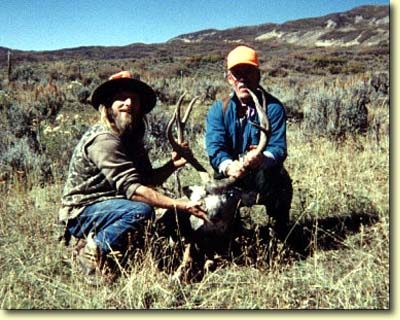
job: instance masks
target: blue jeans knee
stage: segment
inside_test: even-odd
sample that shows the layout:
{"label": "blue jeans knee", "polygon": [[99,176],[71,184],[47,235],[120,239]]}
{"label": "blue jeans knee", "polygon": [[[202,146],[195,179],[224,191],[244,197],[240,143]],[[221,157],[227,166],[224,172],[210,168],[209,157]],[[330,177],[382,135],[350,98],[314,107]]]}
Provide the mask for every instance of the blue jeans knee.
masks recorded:
{"label": "blue jeans knee", "polygon": [[140,202],[123,199],[112,199],[95,203],[87,206],[79,216],[69,221],[67,227],[71,234],[78,238],[86,237],[91,232],[95,233],[94,239],[101,250],[105,254],[113,250],[122,250],[126,245],[128,233],[134,233],[142,231],[148,221],[154,218],[154,210],[150,205]]}

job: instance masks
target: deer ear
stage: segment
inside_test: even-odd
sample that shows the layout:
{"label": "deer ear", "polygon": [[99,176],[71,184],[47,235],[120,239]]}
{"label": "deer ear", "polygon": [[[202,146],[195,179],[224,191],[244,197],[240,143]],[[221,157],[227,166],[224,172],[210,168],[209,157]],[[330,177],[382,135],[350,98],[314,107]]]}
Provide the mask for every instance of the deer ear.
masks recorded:
{"label": "deer ear", "polygon": [[192,188],[189,186],[184,186],[182,189],[183,192],[186,197],[190,199],[193,192]]}
{"label": "deer ear", "polygon": [[192,201],[199,201],[205,198],[207,194],[204,186],[200,186],[197,185],[193,186],[186,186],[182,188],[183,193]]}

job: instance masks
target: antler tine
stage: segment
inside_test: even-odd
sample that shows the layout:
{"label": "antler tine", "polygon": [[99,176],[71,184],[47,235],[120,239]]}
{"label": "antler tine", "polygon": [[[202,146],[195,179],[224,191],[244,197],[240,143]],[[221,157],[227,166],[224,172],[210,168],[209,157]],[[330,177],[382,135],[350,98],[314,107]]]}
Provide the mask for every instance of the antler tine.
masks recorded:
{"label": "antler tine", "polygon": [[184,92],[179,98],[176,106],[175,113],[175,118],[176,122],[177,132],[178,143],[183,143],[184,139],[184,137],[183,132],[185,123],[182,123],[181,118],[181,107],[184,97],[186,94],[186,92]]}
{"label": "antler tine", "polygon": [[190,115],[192,109],[194,105],[199,98],[199,96],[197,96],[193,98],[190,102],[184,116],[182,120],[182,123],[185,125]]}
{"label": "antler tine", "polygon": [[262,96],[262,104],[263,102],[262,107],[265,112],[266,110],[266,100],[264,92],[259,88],[257,88],[257,91],[261,92]]}
{"label": "antler tine", "polygon": [[[175,110],[174,109],[173,115],[169,121],[167,125],[166,131],[168,139],[170,140],[170,137],[173,141],[172,132],[172,126],[177,118],[180,118],[180,107],[182,103],[184,97],[186,93],[183,93],[178,99]],[[177,127],[178,125],[177,131],[178,131],[178,135],[180,135],[183,133],[179,131],[182,131],[180,127],[180,122],[178,121],[176,121]]]}
{"label": "antler tine", "polygon": [[260,125],[253,123],[251,124],[256,127],[260,130],[260,139],[256,149],[259,153],[263,152],[266,146],[268,141],[269,127],[269,123],[268,118],[265,111],[266,100],[263,92],[261,90],[262,96],[262,100],[263,106],[261,106],[256,95],[250,90],[248,88],[248,91],[252,98],[254,102],[257,112],[260,124]]}
{"label": "antler tine", "polygon": [[[186,111],[185,118],[185,122],[181,121],[180,116],[180,109],[183,99],[184,93],[179,99],[174,113],[169,122],[167,126],[166,132],[167,138],[171,145],[173,150],[181,156],[187,160],[187,162],[191,164],[200,174],[203,180],[206,180],[204,173],[208,175],[207,171],[199,162],[192,153],[190,149],[184,148],[174,138],[172,132],[172,126],[175,121],[177,126],[178,137],[180,133],[182,139],[181,144],[183,141],[183,128],[186,121],[190,112]],[[188,109],[193,107],[195,99],[193,99]]]}
{"label": "antler tine", "polygon": [[173,137],[172,132],[172,126],[174,123],[176,119],[176,110],[174,110],[174,112],[172,116],[167,125],[166,131],[166,135],[169,142],[171,143],[173,150],[175,150],[175,146],[173,145],[177,144]]}
{"label": "antler tine", "polygon": [[183,143],[184,141],[184,132],[186,124],[187,121],[190,115],[192,109],[195,103],[199,97],[198,96],[192,99],[189,104],[182,119],[181,118],[181,108],[183,100],[183,98],[185,94],[186,93],[182,94],[178,100],[178,102],[176,108],[176,123],[177,129],[178,143]]}

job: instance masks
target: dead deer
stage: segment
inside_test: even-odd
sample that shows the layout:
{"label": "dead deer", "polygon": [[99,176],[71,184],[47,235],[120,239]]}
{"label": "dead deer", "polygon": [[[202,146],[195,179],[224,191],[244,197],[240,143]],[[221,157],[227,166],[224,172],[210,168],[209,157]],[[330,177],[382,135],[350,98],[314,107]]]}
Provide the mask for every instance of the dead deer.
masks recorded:
{"label": "dead deer", "polygon": [[[257,202],[257,195],[254,193],[245,193],[236,186],[238,180],[231,177],[219,180],[213,180],[211,175],[195,157],[190,149],[182,147],[184,140],[184,131],[186,123],[197,98],[191,100],[183,118],[181,116],[181,107],[184,97],[184,93],[178,100],[175,111],[167,126],[166,133],[168,139],[174,151],[187,160],[187,162],[199,172],[203,185],[187,186],[183,188],[184,194],[193,201],[201,201],[208,214],[209,223],[195,216],[179,215],[175,215],[179,220],[178,227],[182,236],[187,244],[183,256],[183,261],[172,278],[179,280],[183,277],[188,264],[192,261],[190,251],[192,245],[206,253],[215,253],[215,245],[224,242],[229,244],[232,238],[233,228],[236,216],[239,206],[251,206]],[[261,106],[255,94],[249,90],[250,95],[254,101],[260,124],[252,123],[253,126],[257,127],[260,131],[260,136],[259,143],[256,149],[260,153],[264,151],[268,140],[269,124],[265,109],[266,105],[266,100],[262,92],[262,104]],[[177,131],[177,142],[174,138],[172,129],[175,123]],[[205,267],[210,264],[210,261],[206,261]]]}

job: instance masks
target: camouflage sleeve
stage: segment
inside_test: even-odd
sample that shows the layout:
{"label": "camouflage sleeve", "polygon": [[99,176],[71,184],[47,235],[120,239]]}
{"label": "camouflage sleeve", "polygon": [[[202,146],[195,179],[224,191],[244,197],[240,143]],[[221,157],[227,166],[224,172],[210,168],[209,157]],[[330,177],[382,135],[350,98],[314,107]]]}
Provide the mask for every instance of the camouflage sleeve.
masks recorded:
{"label": "camouflage sleeve", "polygon": [[123,146],[120,139],[116,136],[105,133],[97,136],[86,148],[86,155],[104,175],[110,184],[117,192],[119,194],[125,195],[129,200],[136,190],[142,183],[141,175],[133,160],[129,159]]}

